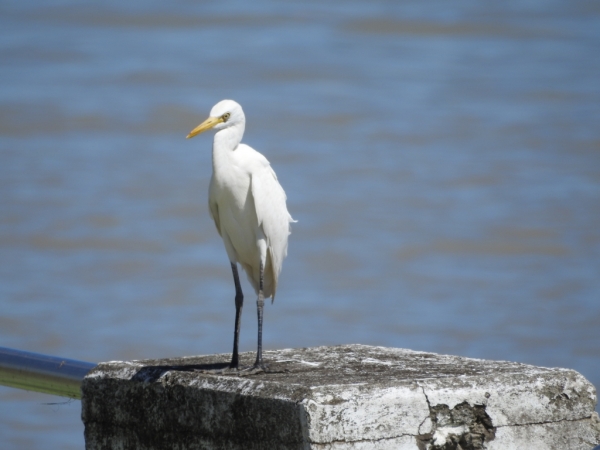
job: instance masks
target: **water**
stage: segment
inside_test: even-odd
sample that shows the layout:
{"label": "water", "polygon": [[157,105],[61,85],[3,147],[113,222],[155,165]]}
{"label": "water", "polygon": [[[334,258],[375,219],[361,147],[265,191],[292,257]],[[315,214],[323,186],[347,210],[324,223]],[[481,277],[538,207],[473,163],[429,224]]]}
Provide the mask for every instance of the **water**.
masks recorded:
{"label": "water", "polygon": [[[224,97],[241,102],[248,118],[244,141],[263,152],[272,163],[287,193],[295,223],[275,305],[265,307],[265,348],[362,343],[574,368],[600,387],[600,99],[600,6],[594,1],[485,3],[379,2],[259,2],[107,2],[83,5],[77,2],[4,2],[0,8],[0,345],[90,361],[230,352],[234,314],[233,287],[226,255],[207,210],[211,137],[201,136],[187,142],[184,137]],[[79,401],[55,405],[62,399],[2,388],[0,392],[0,433],[4,448],[84,448]],[[242,327],[241,350],[254,351],[256,327],[252,292],[244,279],[247,301]]]}

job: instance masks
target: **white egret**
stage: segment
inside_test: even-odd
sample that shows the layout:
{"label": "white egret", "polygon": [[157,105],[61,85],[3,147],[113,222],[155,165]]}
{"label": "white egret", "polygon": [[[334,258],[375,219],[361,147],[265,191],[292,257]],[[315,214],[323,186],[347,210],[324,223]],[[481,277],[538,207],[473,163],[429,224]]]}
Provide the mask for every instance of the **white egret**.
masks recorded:
{"label": "white egret", "polygon": [[245,116],[240,105],[233,100],[223,100],[213,107],[208,118],[188,134],[188,139],[210,129],[216,130],[213,141],[212,158],[213,171],[209,189],[209,210],[222,239],[231,264],[235,286],[235,305],[236,309],[233,350],[230,369],[238,369],[239,363],[238,346],[243,299],[238,273],[237,262],[242,266],[257,294],[258,340],[256,360],[253,369],[264,370],[262,358],[262,331],[264,298],[274,297],[283,260],[287,254],[288,237],[292,220],[286,206],[286,195],[267,159],[260,153],[241,142],[245,127]]}

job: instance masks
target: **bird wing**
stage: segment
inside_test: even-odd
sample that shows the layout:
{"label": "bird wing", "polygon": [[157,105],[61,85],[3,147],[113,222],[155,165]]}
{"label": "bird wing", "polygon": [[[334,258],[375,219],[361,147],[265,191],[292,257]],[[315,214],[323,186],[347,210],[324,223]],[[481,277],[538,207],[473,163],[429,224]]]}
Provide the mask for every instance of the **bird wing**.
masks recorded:
{"label": "bird wing", "polygon": [[260,163],[259,167],[255,167],[251,174],[251,191],[255,205],[258,224],[262,229],[267,241],[268,256],[271,260],[271,266],[273,281],[273,300],[276,292],[278,276],[281,270],[283,260],[287,254],[287,243],[290,232],[290,222],[293,221],[286,207],[286,195],[268,161],[263,157]]}
{"label": "bird wing", "polygon": [[220,221],[218,209],[218,205],[216,201],[214,189],[214,182],[212,178],[209,187],[209,211],[217,229],[218,233],[222,236],[220,225]]}

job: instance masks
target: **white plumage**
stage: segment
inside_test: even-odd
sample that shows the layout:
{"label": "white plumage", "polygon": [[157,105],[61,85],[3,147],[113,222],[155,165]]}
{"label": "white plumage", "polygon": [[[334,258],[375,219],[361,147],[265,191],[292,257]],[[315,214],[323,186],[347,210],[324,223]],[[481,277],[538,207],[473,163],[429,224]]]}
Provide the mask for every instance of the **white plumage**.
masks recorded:
{"label": "white plumage", "polygon": [[236,287],[236,318],[233,353],[231,367],[237,369],[238,363],[237,351],[239,334],[239,320],[243,299],[238,277],[236,263],[240,263],[258,296],[257,302],[259,323],[258,349],[255,368],[262,368],[262,306],[265,298],[275,297],[277,283],[283,260],[287,254],[287,245],[292,219],[286,207],[286,195],[268,161],[263,155],[241,142],[245,128],[245,118],[241,105],[231,100],[223,100],[212,108],[209,118],[193,130],[187,137],[190,138],[209,129],[216,130],[213,145],[213,171],[209,189],[209,206],[211,215],[221,236],[231,263]]}

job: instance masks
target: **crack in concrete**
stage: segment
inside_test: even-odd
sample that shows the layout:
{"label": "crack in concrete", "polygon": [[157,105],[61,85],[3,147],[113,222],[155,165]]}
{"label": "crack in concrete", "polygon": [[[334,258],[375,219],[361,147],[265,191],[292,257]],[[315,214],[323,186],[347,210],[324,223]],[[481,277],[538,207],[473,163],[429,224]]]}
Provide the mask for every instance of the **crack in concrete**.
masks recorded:
{"label": "crack in concrete", "polygon": [[323,446],[334,444],[343,443],[354,443],[375,442],[379,442],[383,441],[396,439],[404,437],[415,437],[415,435],[409,434],[399,434],[401,435],[387,437],[377,438],[366,439],[352,440],[333,440],[326,442],[319,442],[311,441],[312,444]]}
{"label": "crack in concrete", "polygon": [[425,391],[425,390],[424,386],[419,385],[420,388],[421,386],[422,391],[428,406],[430,412],[431,414],[431,405],[428,397]]}
{"label": "crack in concrete", "polygon": [[[422,427],[429,418],[430,423],[431,422],[432,410],[430,402],[423,386],[419,385],[420,386],[427,404],[428,405],[429,415],[425,417],[421,423],[420,423],[417,432],[418,430],[418,434],[417,436],[423,435],[425,433],[422,433],[421,429]],[[430,429],[432,426],[432,424],[430,424]]]}
{"label": "crack in concrete", "polygon": [[518,427],[523,427],[535,425],[541,425],[554,424],[566,422],[576,422],[588,420],[593,420],[593,416],[582,417],[584,418],[572,419],[564,419],[552,421],[529,422],[520,424],[515,424],[499,425],[495,428]]}

